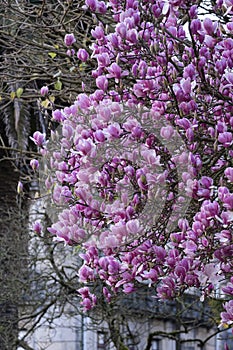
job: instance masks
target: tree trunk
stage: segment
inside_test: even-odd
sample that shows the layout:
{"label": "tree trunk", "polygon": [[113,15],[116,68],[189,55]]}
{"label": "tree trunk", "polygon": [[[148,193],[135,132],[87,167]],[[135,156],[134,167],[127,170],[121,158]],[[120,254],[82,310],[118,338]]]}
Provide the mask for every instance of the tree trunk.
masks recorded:
{"label": "tree trunk", "polygon": [[17,185],[19,176],[18,172],[14,171],[14,167],[12,162],[3,158],[3,152],[0,150],[0,233],[0,350],[15,350],[17,345],[18,335],[18,317],[19,307],[23,293],[23,285],[25,281],[25,263],[26,253],[25,246],[27,231],[23,232],[25,217],[22,213],[19,202],[17,199]]}

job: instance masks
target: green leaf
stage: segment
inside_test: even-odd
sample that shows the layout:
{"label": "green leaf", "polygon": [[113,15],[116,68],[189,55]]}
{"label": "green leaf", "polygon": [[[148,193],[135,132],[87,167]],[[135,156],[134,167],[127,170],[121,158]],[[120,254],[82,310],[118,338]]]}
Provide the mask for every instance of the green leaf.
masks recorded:
{"label": "green leaf", "polygon": [[77,246],[73,246],[73,253],[75,256],[78,252],[79,254],[82,249],[82,246],[80,245],[75,245]]}
{"label": "green leaf", "polygon": [[58,55],[54,52],[49,52],[48,55],[53,59]]}
{"label": "green leaf", "polygon": [[79,71],[82,71],[80,72],[85,71],[86,66],[87,66],[85,62],[82,62],[79,66]]}
{"label": "green leaf", "polygon": [[16,94],[13,90],[10,94],[11,99],[13,100],[15,98]]}
{"label": "green leaf", "polygon": [[49,99],[47,99],[41,102],[41,106],[45,108],[49,108],[48,107],[50,103]]}
{"label": "green leaf", "polygon": [[54,84],[54,86],[55,90],[56,90],[60,91],[62,88],[62,83],[59,78]]}
{"label": "green leaf", "polygon": [[16,92],[16,94],[17,98],[20,98],[23,93],[23,88],[18,88]]}
{"label": "green leaf", "polygon": [[53,95],[52,94],[49,98],[50,102],[54,103],[55,99],[55,96]]}

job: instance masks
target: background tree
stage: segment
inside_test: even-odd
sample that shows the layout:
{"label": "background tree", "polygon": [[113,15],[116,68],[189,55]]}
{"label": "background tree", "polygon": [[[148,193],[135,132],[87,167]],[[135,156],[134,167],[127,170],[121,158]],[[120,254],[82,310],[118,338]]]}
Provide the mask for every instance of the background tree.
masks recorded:
{"label": "background tree", "polygon": [[[91,25],[91,18],[88,12],[82,10],[83,3],[78,1],[61,2],[51,1],[47,4],[43,1],[0,1],[0,42],[1,46],[0,55],[1,64],[0,73],[0,117],[1,122],[0,131],[1,201],[1,279],[0,302],[1,306],[0,319],[0,350],[14,349],[18,340],[19,322],[23,305],[30,303],[23,298],[29,293],[31,284],[35,284],[38,276],[29,274],[28,268],[33,265],[38,257],[29,253],[28,219],[29,193],[35,183],[34,173],[29,164],[32,157],[39,157],[37,150],[30,141],[29,137],[37,128],[46,133],[50,124],[50,111],[55,106],[69,104],[80,89],[84,68],[78,63],[73,62],[72,53],[66,53],[67,49],[64,43],[64,37],[71,29],[80,35],[74,47],[84,47],[88,41],[87,34]],[[34,294],[32,318],[44,313],[38,310],[38,303]],[[48,85],[50,89],[50,95],[41,96],[40,90],[43,85]],[[46,295],[44,309],[48,309],[49,301]],[[21,185],[25,186],[23,195]],[[41,286],[44,284],[42,276]]]}

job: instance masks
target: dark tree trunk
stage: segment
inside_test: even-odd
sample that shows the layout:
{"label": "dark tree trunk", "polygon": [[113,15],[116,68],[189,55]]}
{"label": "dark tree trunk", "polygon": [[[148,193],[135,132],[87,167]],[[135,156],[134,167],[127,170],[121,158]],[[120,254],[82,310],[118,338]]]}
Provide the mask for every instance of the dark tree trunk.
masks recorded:
{"label": "dark tree trunk", "polygon": [[23,214],[20,201],[17,195],[17,187],[19,175],[11,161],[4,159],[3,151],[0,150],[0,237],[0,350],[15,350],[17,345],[18,333],[18,314],[23,294],[23,287],[25,279],[26,247],[26,242],[27,232],[24,230],[26,217]]}

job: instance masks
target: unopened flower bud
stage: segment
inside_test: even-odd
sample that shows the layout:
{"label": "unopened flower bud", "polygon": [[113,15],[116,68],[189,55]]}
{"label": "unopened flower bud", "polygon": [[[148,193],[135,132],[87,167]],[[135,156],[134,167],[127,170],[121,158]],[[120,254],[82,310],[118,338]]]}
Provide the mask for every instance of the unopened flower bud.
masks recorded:
{"label": "unopened flower bud", "polygon": [[76,40],[73,33],[69,34],[66,34],[64,40],[64,42],[66,46],[71,46],[74,42],[75,44]]}
{"label": "unopened flower bud", "polygon": [[37,159],[33,159],[30,161],[30,165],[34,171],[39,168],[39,163]]}
{"label": "unopened flower bud", "polygon": [[40,94],[43,96],[47,95],[49,91],[49,90],[47,86],[43,86],[40,90]]}

